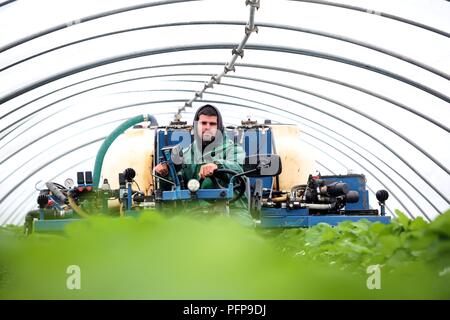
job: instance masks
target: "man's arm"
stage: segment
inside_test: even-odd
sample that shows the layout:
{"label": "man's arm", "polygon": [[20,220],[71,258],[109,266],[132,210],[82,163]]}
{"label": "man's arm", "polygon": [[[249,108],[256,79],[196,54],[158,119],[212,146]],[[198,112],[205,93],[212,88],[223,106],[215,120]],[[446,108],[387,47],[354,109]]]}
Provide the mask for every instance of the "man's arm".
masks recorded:
{"label": "man's arm", "polygon": [[159,163],[159,164],[155,166],[154,171],[155,169],[155,172],[158,176],[165,177],[168,175],[169,171],[168,165],[165,163]]}
{"label": "man's arm", "polygon": [[[159,164],[155,166],[154,170],[156,175],[162,177],[167,180],[172,181],[172,179],[170,175],[169,174],[169,168],[167,163],[159,163]],[[158,180],[160,189],[167,191],[171,190],[173,185],[170,183],[166,181],[161,179],[156,179]]]}

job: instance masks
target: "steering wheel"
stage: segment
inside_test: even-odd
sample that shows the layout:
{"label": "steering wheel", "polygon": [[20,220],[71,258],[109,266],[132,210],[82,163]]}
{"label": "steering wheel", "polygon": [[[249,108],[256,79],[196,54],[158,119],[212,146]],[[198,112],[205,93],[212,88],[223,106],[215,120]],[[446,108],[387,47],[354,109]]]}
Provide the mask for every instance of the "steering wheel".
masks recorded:
{"label": "steering wheel", "polygon": [[[239,173],[233,170],[229,169],[217,169],[213,172],[213,176],[209,176],[213,184],[216,189],[228,189],[228,182],[232,176],[238,175]],[[233,193],[235,193],[232,199],[228,200],[231,204],[241,198],[244,194],[246,190],[246,182],[243,176],[238,176],[233,179]],[[227,185],[223,185],[220,181],[227,181]],[[203,184],[204,179],[199,180],[201,186],[202,182]],[[210,202],[215,202],[210,200],[204,199]]]}

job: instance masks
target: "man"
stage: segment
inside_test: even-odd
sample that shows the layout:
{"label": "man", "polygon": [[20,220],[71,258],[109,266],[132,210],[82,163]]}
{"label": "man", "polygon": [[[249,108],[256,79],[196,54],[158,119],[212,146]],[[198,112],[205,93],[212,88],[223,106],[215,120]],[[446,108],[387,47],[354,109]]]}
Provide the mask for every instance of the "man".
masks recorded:
{"label": "man", "polygon": [[[185,182],[191,179],[197,179],[203,181],[200,188],[215,188],[210,178],[216,169],[230,169],[240,173],[243,172],[242,164],[244,163],[245,153],[241,146],[236,145],[229,139],[226,136],[221,115],[218,109],[211,105],[207,104],[198,109],[194,117],[194,140],[189,147],[183,150],[183,158],[184,168],[182,173]],[[247,199],[244,197],[232,204],[230,215],[236,217],[242,223],[246,225],[253,225],[253,220],[248,211]],[[169,171],[167,164],[161,163],[155,167],[155,172],[159,175],[164,177],[168,175]]]}

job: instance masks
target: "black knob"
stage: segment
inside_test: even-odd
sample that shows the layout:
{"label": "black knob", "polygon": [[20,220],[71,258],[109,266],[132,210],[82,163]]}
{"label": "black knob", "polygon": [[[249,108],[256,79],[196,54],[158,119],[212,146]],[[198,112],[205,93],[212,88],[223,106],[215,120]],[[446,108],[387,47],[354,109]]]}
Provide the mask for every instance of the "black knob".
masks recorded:
{"label": "black knob", "polygon": [[378,190],[376,193],[376,197],[379,202],[383,203],[388,199],[389,195],[388,191],[381,189],[383,190]]}
{"label": "black knob", "polygon": [[338,196],[347,194],[349,191],[348,185],[346,183],[340,182],[334,182],[327,186],[327,191],[330,196]]}
{"label": "black knob", "polygon": [[346,192],[346,202],[349,203],[357,203],[359,200],[359,193],[357,191],[353,190]]}
{"label": "black knob", "polygon": [[37,199],[37,204],[38,202],[39,206],[41,209],[46,207],[48,203],[48,196],[44,194],[40,195],[39,195]]}
{"label": "black knob", "polygon": [[136,202],[144,202],[145,198],[145,197],[144,193],[140,192],[138,192],[133,195],[133,201]]}
{"label": "black knob", "polygon": [[125,169],[124,173],[124,177],[127,182],[132,182],[134,178],[136,175],[136,174],[135,170],[131,168],[126,168],[128,169]]}

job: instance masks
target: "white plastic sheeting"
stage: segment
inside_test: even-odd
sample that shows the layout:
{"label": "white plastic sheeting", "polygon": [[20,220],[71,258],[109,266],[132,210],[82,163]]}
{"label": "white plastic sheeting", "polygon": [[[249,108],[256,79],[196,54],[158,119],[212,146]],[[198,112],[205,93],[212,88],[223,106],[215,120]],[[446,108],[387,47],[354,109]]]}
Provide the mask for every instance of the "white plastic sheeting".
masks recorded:
{"label": "white plastic sheeting", "polygon": [[[236,124],[250,115],[255,120],[298,124],[303,130],[303,141],[315,155],[317,169],[323,174],[344,174],[350,171],[366,174],[369,190],[388,189],[391,195],[388,201],[389,212],[399,209],[410,215],[432,219],[450,206],[450,3],[442,0],[378,1],[297,1],[261,0],[261,7],[254,16],[259,32],[249,39],[243,58],[238,59],[235,72],[231,72],[182,115],[189,122],[195,108],[209,101],[219,106],[227,123]],[[156,116],[160,124],[167,124],[181,106],[230,60],[231,50],[241,41],[248,18],[248,8],[244,0],[164,1],[21,1],[0,1],[0,224],[21,224],[27,211],[36,207],[35,182],[52,180],[60,182],[79,171],[92,170],[96,153],[104,137],[124,120],[138,114],[150,113]],[[375,206],[377,201],[371,193],[371,203]]]}

